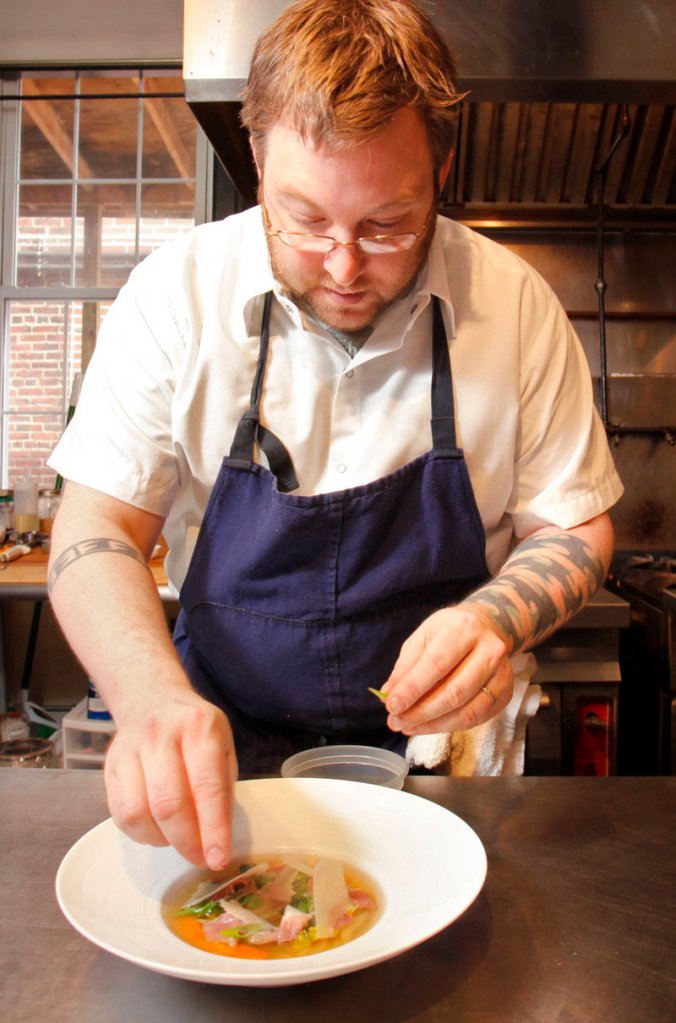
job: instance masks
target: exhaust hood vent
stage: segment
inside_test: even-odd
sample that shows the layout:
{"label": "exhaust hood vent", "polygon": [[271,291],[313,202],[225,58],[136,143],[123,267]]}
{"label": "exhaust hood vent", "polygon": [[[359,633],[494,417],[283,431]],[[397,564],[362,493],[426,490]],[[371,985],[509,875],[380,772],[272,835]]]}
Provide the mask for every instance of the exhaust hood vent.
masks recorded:
{"label": "exhaust hood vent", "polygon": [[[676,202],[676,4],[670,0],[568,0],[561,4],[545,0],[439,0],[428,9],[460,61],[461,85],[471,93],[460,109],[460,129],[454,173],[442,198],[442,211],[476,220],[521,221],[594,220],[598,169],[627,117],[630,128],[608,164],[604,193],[611,220],[647,223],[673,219]],[[186,98],[246,205],[255,203],[255,175],[245,134],[239,124],[239,98],[256,38],[286,5],[286,0],[185,0],[184,67]]]}
{"label": "exhaust hood vent", "polygon": [[638,223],[673,218],[676,207],[676,115],[674,106],[579,103],[464,103],[462,107],[458,147],[453,174],[441,199],[446,211],[479,221],[499,215],[499,220],[511,219],[536,223],[560,219],[585,221],[595,218],[599,182],[597,171],[627,122],[627,133],[609,159],[604,184],[604,197],[610,220]]}

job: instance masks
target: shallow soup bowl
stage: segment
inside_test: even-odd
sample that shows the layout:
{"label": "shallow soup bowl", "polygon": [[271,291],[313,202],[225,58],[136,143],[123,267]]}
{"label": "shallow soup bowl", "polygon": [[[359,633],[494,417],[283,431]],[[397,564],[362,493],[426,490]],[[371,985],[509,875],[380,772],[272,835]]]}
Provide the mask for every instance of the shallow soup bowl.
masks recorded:
{"label": "shallow soup bowl", "polygon": [[162,913],[168,893],[195,870],[173,849],[139,845],[121,833],[109,819],[82,837],[66,855],[57,873],[56,894],[63,913],[78,931],[101,948],[148,969],[195,981],[227,985],[280,986],[312,981],[356,971],[398,955],[434,935],[457,919],[475,899],[484,884],[487,866],[483,845],[469,826],[450,811],[410,793],[353,782],[321,779],[263,779],[237,783],[233,828],[233,862],[263,855],[302,854],[334,858],[370,880],[378,905],[374,924],[358,938],[325,951],[290,959],[248,960],[220,956],[188,945],[171,932]]}

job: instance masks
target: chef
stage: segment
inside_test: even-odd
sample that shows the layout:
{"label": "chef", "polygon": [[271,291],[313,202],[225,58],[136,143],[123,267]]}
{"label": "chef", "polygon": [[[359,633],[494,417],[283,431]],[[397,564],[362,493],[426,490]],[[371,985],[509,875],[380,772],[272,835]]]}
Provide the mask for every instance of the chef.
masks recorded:
{"label": "chef", "polygon": [[[437,199],[451,168],[458,92],[455,64],[440,36],[412,0],[300,0],[285,9],[256,45],[242,111],[259,177],[259,205],[243,214],[197,228],[156,251],[136,268],[104,321],[77,410],[49,463],[68,481],[53,534],[49,581],[51,600],[67,637],[113,713],[118,728],[104,765],[110,811],[122,829],[141,842],[174,845],[189,861],[218,869],[228,861],[232,787],[238,772],[275,773],[286,755],[311,745],[355,741],[403,751],[414,738],[469,730],[505,711],[513,695],[514,660],[582,607],[605,577],[613,543],[608,511],[622,491],[593,402],[586,360],[556,297],[531,267],[501,247],[436,214]],[[146,562],[161,532],[168,543],[167,573],[182,606],[173,640]],[[385,707],[368,689],[386,689]]]}

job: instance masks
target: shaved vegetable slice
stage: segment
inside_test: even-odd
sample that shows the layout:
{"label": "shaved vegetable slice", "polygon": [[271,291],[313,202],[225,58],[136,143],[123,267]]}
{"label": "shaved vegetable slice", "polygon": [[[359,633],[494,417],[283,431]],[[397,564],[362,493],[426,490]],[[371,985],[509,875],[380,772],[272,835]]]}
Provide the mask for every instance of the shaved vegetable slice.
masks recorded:
{"label": "shaved vegetable slice", "polygon": [[389,695],[386,691],[369,687],[368,686],[368,691],[375,695],[379,699],[384,703]]}
{"label": "shaved vegetable slice", "polygon": [[313,890],[316,933],[318,938],[332,937],[335,932],[337,921],[347,912],[351,905],[350,895],[345,882],[343,869],[340,863],[332,859],[321,858],[315,868]]}
{"label": "shaved vegetable slice", "polygon": [[265,873],[268,868],[268,863],[260,863],[252,866],[225,882],[206,882],[200,885],[189,901],[185,903],[184,909],[187,909],[197,905],[204,901],[216,901],[230,889],[235,884],[247,878]]}
{"label": "shaved vegetable slice", "polygon": [[224,910],[240,921],[245,924],[257,924],[266,929],[275,929],[271,923],[255,913],[249,910],[237,902],[229,900],[222,900],[221,903]]}
{"label": "shaved vegetable slice", "polygon": [[309,876],[313,876],[315,867],[307,864],[300,860],[285,856],[283,862],[284,865],[294,868],[298,872]]}

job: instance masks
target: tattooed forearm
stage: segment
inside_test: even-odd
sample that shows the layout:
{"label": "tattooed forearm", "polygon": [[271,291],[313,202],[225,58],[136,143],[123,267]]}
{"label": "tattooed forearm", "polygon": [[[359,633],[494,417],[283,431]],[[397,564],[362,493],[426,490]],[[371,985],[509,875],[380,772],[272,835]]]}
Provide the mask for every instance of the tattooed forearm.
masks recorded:
{"label": "tattooed forearm", "polygon": [[481,606],[490,616],[506,638],[512,651],[530,648],[543,640],[584,606],[604,581],[605,572],[601,559],[585,541],[574,535],[563,533],[543,535],[525,541],[516,548],[496,578],[467,598],[469,603]]}
{"label": "tattooed forearm", "polygon": [[147,563],[141,554],[132,546],[124,541],[111,538],[92,538],[73,545],[64,550],[55,561],[49,573],[48,582],[48,593],[51,593],[56,581],[63,571],[76,561],[90,554],[106,552],[128,556],[147,567]]}

